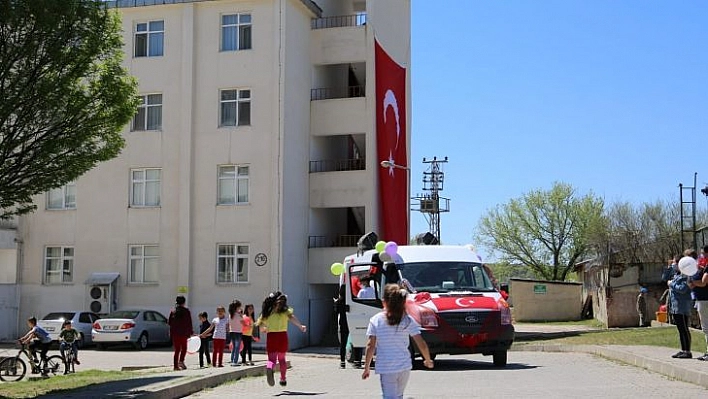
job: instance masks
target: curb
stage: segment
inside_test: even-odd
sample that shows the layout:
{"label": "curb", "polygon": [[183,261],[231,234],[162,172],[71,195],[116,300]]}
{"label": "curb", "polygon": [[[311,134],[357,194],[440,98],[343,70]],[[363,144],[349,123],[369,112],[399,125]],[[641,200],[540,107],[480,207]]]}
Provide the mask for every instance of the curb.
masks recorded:
{"label": "curb", "polygon": [[680,367],[669,362],[655,359],[608,346],[582,345],[567,345],[553,344],[551,345],[525,345],[516,347],[512,347],[512,351],[551,352],[559,353],[578,352],[591,354],[630,365],[642,368],[655,373],[677,380],[701,386],[708,389],[708,373],[697,371],[688,367]]}
{"label": "curb", "polygon": [[[178,381],[163,382],[137,388],[133,392],[136,397],[151,399],[168,399],[187,396],[209,388],[213,388],[228,382],[236,381],[243,378],[250,377],[257,377],[265,375],[266,365],[250,367],[206,376],[186,376]],[[279,363],[274,368],[274,372],[279,371]],[[287,361],[287,368],[291,368],[291,362]]]}

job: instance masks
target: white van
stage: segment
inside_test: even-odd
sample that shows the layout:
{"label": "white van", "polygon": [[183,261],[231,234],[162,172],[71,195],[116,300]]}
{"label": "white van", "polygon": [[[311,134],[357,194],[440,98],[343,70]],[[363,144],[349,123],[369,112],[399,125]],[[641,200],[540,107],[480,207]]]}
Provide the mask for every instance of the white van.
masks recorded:
{"label": "white van", "polygon": [[[348,256],[344,261],[345,271],[340,278],[340,284],[346,284],[347,317],[350,333],[349,342],[350,361],[358,362],[367,340],[366,333],[369,319],[382,309],[381,295],[383,286],[388,283],[397,283],[407,287],[411,293],[406,311],[422,326],[422,335],[429,346],[432,358],[439,354],[475,354],[492,355],[494,366],[503,367],[507,362],[507,352],[513,342],[514,334],[509,306],[500,293],[493,285],[476,253],[467,246],[400,246],[395,257],[385,264],[374,249]],[[363,277],[370,278],[375,294],[373,299],[357,299]],[[415,345],[411,345],[411,356],[419,355],[414,352]]]}

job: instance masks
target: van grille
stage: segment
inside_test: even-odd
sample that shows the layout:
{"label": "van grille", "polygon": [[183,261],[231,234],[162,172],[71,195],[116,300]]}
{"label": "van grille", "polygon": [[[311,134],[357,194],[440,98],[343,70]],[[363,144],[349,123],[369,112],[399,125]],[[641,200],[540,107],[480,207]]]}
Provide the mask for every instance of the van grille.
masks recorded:
{"label": "van grille", "polygon": [[483,312],[445,312],[438,314],[444,323],[453,328],[459,333],[466,334],[471,334],[483,331],[488,331],[500,325],[500,312],[496,311],[487,311]]}

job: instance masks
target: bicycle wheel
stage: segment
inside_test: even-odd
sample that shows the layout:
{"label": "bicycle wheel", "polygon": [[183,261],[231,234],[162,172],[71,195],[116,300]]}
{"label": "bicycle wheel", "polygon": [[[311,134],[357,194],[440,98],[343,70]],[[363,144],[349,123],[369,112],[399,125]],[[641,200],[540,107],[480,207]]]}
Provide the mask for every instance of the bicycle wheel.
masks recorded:
{"label": "bicycle wheel", "polygon": [[50,374],[55,375],[56,373],[64,362],[63,358],[58,355],[54,355],[52,356],[48,357],[44,365],[44,374]]}
{"label": "bicycle wheel", "polygon": [[26,365],[24,361],[18,357],[8,357],[0,362],[0,380],[5,381],[19,381],[25,376],[26,372]]}
{"label": "bicycle wheel", "polygon": [[65,366],[64,372],[66,374],[75,372],[74,365],[75,355],[73,350],[69,349],[66,353]]}

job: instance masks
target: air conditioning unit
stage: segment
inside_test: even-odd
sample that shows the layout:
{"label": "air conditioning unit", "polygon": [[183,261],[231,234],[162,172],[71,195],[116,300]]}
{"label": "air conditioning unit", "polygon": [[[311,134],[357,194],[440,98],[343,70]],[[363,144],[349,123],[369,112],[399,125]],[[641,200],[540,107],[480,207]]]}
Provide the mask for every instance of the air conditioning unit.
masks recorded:
{"label": "air conditioning unit", "polygon": [[105,314],[110,313],[111,295],[110,285],[94,285],[89,288],[88,299],[88,309],[92,312],[99,314]]}

